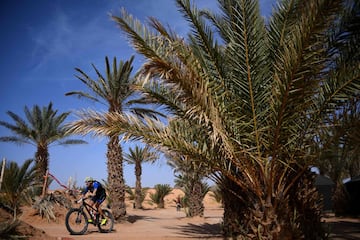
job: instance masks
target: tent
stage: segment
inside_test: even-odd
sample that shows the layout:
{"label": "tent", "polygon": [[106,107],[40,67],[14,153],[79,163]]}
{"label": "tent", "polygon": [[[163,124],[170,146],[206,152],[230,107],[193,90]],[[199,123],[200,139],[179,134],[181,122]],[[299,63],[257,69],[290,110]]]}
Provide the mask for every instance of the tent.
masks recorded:
{"label": "tent", "polygon": [[329,178],[325,176],[321,175],[317,175],[315,179],[315,185],[317,190],[323,199],[323,210],[326,211],[332,211],[333,209],[333,203],[332,198],[335,185],[335,183]]}

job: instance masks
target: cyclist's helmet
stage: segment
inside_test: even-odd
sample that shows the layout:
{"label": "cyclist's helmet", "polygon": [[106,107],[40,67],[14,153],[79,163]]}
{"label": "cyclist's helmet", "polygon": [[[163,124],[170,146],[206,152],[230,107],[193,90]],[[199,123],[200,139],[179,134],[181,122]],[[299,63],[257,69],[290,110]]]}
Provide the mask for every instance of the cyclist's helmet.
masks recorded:
{"label": "cyclist's helmet", "polygon": [[85,182],[92,182],[95,180],[91,177],[86,177],[84,181]]}

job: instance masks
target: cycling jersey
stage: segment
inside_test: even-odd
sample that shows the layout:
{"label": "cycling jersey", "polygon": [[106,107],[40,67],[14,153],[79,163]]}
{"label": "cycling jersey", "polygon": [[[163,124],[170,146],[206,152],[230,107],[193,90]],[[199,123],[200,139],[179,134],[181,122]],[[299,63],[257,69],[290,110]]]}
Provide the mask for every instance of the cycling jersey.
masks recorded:
{"label": "cycling jersey", "polygon": [[88,192],[88,191],[92,193],[95,189],[97,190],[96,193],[96,195],[91,198],[94,202],[98,202],[100,203],[104,201],[106,197],[106,192],[103,186],[98,181],[94,181],[90,187],[86,187],[84,193]]}

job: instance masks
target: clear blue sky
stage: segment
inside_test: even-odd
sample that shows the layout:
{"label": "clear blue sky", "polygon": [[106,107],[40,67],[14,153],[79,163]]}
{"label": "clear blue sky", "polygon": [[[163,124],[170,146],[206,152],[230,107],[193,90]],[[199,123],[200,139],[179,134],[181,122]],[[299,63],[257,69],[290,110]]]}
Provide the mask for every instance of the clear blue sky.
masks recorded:
{"label": "clear blue sky", "polygon": [[[60,113],[87,108],[99,110],[106,110],[106,108],[85,100],[80,100],[73,96],[64,96],[66,92],[77,90],[85,90],[85,85],[74,76],[76,67],[80,68],[91,76],[95,77],[91,64],[95,64],[99,70],[103,70],[105,55],[111,59],[116,56],[118,60],[127,60],[132,55],[136,55],[115,23],[110,19],[109,14],[120,16],[120,10],[123,6],[128,12],[143,21],[150,16],[157,17],[163,24],[168,24],[180,34],[185,34],[187,30],[187,24],[176,8],[175,1],[171,0],[34,0],[15,1],[11,0],[1,0],[0,5],[0,28],[2,32],[0,39],[0,120],[12,123],[12,119],[5,112],[11,111],[26,119],[24,115],[24,106],[31,108],[35,105],[46,106],[51,102]],[[77,179],[78,185],[83,185],[83,179],[88,175],[100,180],[107,178],[106,165],[106,139],[85,137],[89,144],[85,145],[61,146],[54,146],[49,149],[50,155],[50,172],[65,184],[70,177]],[[173,171],[166,164],[164,160],[152,165],[146,163],[143,168],[142,183],[144,187],[151,187],[159,183],[167,183],[173,186],[174,182]],[[33,157],[37,147],[24,145],[20,146],[10,143],[0,143],[0,157],[21,164],[27,159]],[[134,166],[125,164],[124,169],[125,183],[131,186],[135,186]],[[264,15],[270,15],[274,0],[261,0],[261,8]],[[212,0],[196,0],[196,4],[201,8],[205,7],[215,9],[218,1]],[[134,68],[135,72],[141,66],[141,57],[135,56]],[[7,136],[12,135],[6,128],[0,126],[0,136]],[[130,143],[122,144],[123,151],[127,152],[129,147],[137,143]],[[75,119],[72,114],[66,121]],[[53,183],[52,188],[60,187]]]}

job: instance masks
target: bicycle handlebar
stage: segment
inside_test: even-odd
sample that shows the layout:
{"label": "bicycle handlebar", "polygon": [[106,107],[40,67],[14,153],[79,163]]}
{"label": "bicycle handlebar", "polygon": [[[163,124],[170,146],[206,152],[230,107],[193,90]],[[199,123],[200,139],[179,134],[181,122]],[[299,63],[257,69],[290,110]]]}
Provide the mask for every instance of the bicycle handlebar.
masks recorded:
{"label": "bicycle handlebar", "polygon": [[85,200],[89,198],[87,197],[83,197],[79,199],[74,201],[75,203],[79,203],[78,204],[83,202]]}

